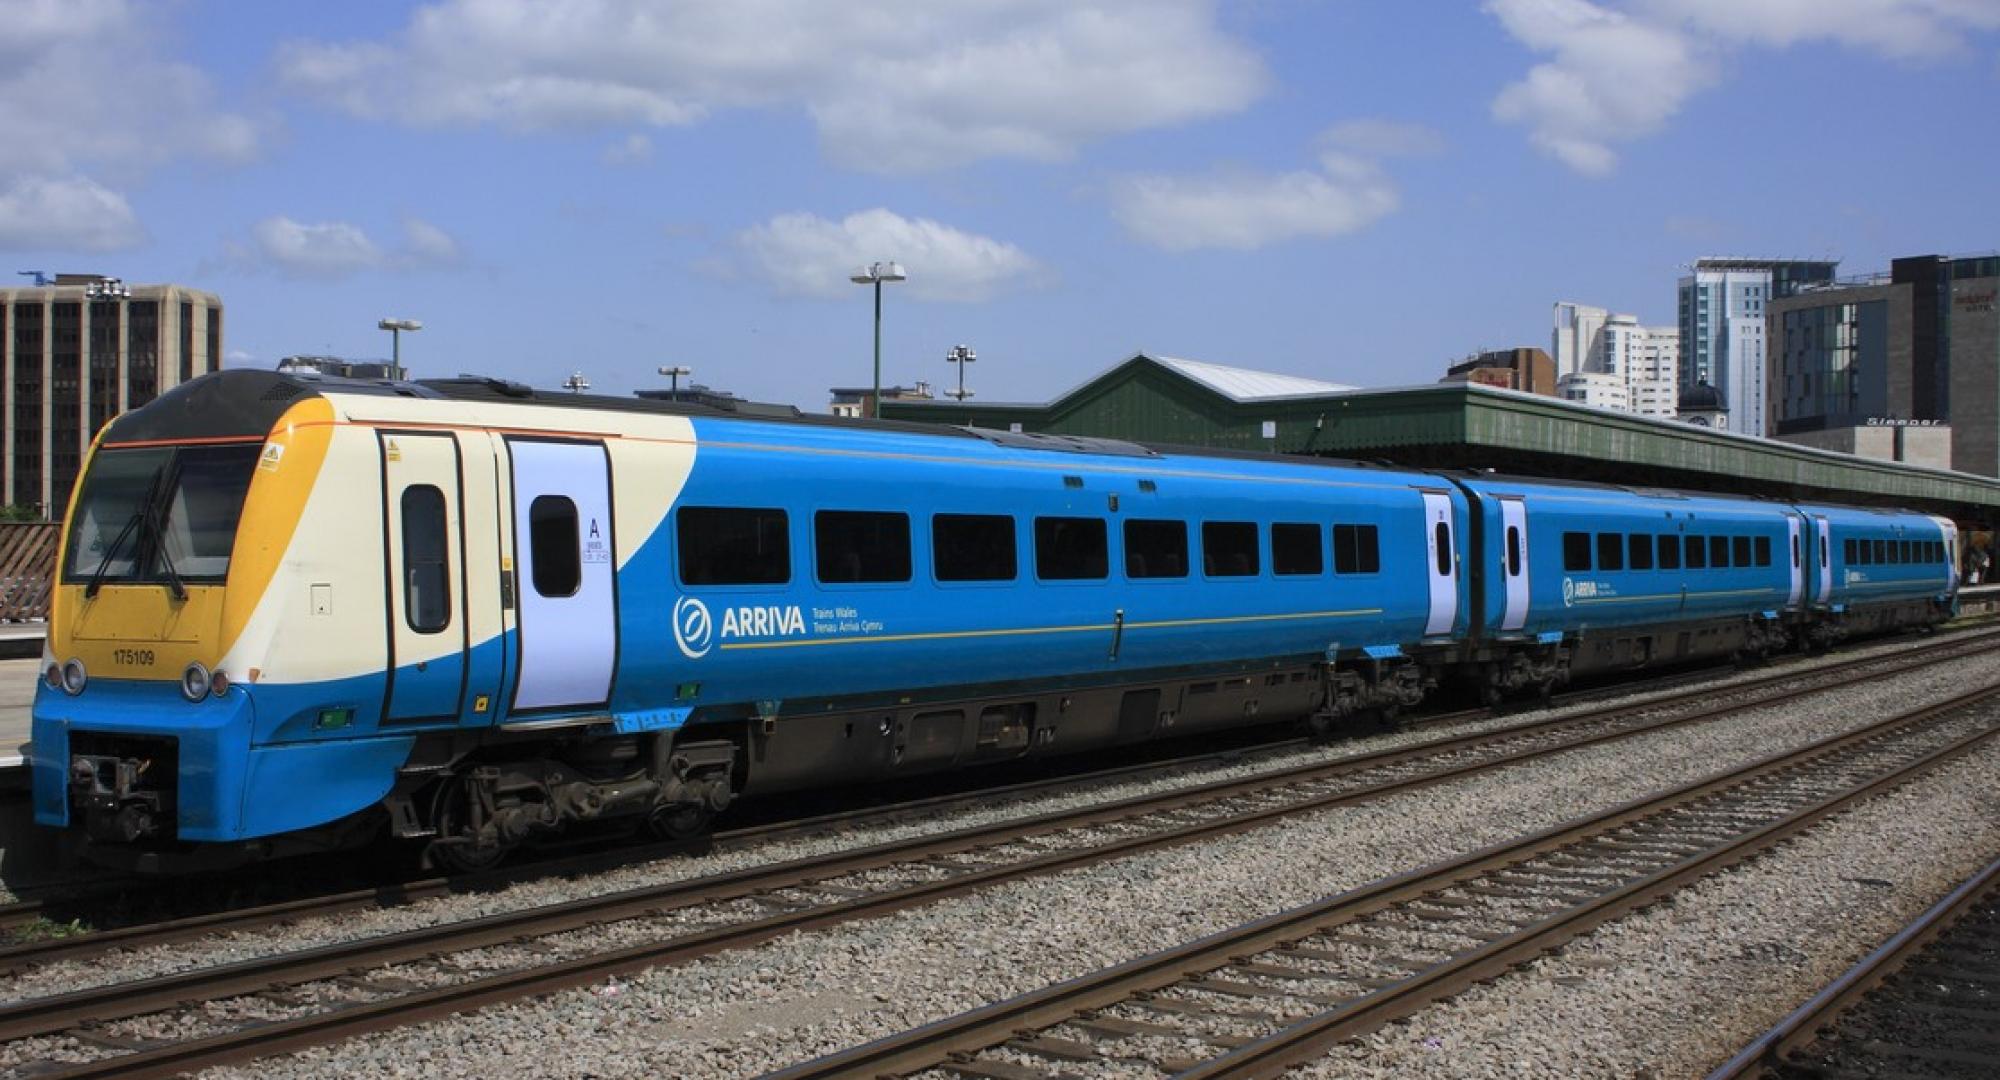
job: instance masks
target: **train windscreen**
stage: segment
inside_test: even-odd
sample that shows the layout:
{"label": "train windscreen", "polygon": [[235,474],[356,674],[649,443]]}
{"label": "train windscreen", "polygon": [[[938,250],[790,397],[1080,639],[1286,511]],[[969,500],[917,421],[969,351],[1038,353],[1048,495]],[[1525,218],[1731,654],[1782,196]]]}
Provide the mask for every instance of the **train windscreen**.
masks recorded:
{"label": "train windscreen", "polygon": [[163,446],[101,449],[93,459],[72,515],[64,569],[64,582],[105,584],[184,583],[216,584],[225,581],[242,506],[260,454],[257,443],[219,446]]}

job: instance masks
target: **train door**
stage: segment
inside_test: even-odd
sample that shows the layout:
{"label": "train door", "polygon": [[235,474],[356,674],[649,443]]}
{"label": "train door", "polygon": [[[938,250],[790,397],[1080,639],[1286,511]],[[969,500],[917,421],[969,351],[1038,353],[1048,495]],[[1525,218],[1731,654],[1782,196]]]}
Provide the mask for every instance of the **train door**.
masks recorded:
{"label": "train door", "polygon": [[1435,636],[1450,633],[1455,623],[1458,599],[1451,499],[1445,492],[1422,492],[1425,509],[1426,546],[1430,604],[1425,636]]}
{"label": "train door", "polygon": [[1787,515],[1787,520],[1789,535],[1790,567],[1789,592],[1787,604],[1788,610],[1796,610],[1800,605],[1803,590],[1805,574],[1802,552],[1801,519],[1795,515]]}
{"label": "train door", "polygon": [[1529,606],[1529,579],[1528,534],[1524,502],[1521,498],[1502,496],[1499,501],[1502,519],[1502,541],[1501,568],[1505,582],[1505,609],[1501,625],[1503,631],[1520,630],[1525,624]]}
{"label": "train door", "polygon": [[385,723],[457,722],[465,693],[470,643],[466,611],[463,511],[464,482],[458,438],[449,434],[379,431],[377,435],[384,480],[384,513],[389,629]]}
{"label": "train door", "polygon": [[511,462],[514,544],[518,569],[518,651],[512,711],[606,706],[616,666],[617,634],[609,458],[602,443],[510,438],[507,443]]}
{"label": "train door", "polygon": [[1830,524],[1825,516],[1815,516],[1813,520],[1814,526],[1814,564],[1817,569],[1817,593],[1815,599],[1817,603],[1831,605],[1833,595],[1833,581],[1830,560]]}

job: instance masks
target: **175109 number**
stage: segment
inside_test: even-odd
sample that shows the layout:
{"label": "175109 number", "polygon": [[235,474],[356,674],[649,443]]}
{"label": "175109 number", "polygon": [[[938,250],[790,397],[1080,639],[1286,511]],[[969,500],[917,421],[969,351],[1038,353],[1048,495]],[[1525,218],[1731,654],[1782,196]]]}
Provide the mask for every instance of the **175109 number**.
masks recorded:
{"label": "175109 number", "polygon": [[155,655],[153,650],[145,649],[126,649],[122,648],[113,650],[112,657],[115,664],[125,666],[149,666],[155,663]]}

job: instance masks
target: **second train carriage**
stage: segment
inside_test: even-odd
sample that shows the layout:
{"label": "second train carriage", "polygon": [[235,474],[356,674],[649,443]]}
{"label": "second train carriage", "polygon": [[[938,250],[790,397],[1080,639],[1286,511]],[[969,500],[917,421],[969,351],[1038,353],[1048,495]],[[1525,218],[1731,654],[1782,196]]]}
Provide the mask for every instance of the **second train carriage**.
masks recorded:
{"label": "second train carriage", "polygon": [[[1928,518],[1239,454],[1168,451],[1109,441],[881,424],[763,420],[619,399],[578,399],[481,379],[399,384],[227,371],[189,383],[106,427],[73,503],[33,731],[36,819],[88,833],[100,858],[151,866],[321,848],[387,835],[430,842],[443,862],[482,866],[525,838],[575,822],[634,816],[671,835],[692,831],[738,794],[854,781],[1143,739],[1260,719],[1311,717],[1320,725],[1416,702],[1443,678],[1470,677],[1492,694],[1552,687],[1576,671],[1769,645],[1765,637],[1935,620],[1954,584],[1926,570],[1939,525]],[[1856,546],[1837,574],[1797,574],[1819,529]]]}

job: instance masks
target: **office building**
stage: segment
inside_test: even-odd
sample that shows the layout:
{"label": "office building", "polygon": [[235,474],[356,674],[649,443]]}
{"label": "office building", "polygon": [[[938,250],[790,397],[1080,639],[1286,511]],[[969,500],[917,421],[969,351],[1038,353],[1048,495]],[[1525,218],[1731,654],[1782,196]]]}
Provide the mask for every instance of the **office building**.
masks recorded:
{"label": "office building", "polygon": [[1634,316],[1569,302],[1555,304],[1555,324],[1552,337],[1559,396],[1587,405],[1650,416],[1671,417],[1677,414],[1680,333],[1676,327],[1643,327]]}
{"label": "office building", "polygon": [[1766,305],[1792,295],[1806,286],[1833,282],[1837,261],[1712,258],[1699,259],[1678,283],[1680,386],[1687,389],[1704,383],[1720,395],[1720,409],[1703,409],[1704,416],[1721,416],[1721,424],[1752,435],[1766,434]]}
{"label": "office building", "polygon": [[6,503],[60,518],[91,439],[114,416],[144,404],[178,384],[219,368],[223,349],[222,303],[215,295],[178,285],[130,285],[95,274],[60,274],[29,287],[0,289],[0,425],[0,488]]}
{"label": "office building", "polygon": [[282,358],[276,367],[279,372],[304,371],[339,377],[357,379],[381,379],[402,381],[408,378],[407,369],[390,360],[356,360],[324,355],[296,355]]}
{"label": "office building", "polygon": [[[828,412],[836,416],[859,418],[870,415],[868,407],[870,396],[874,392],[872,387],[832,388]],[[885,386],[880,389],[882,401],[927,401],[936,400],[930,383],[919,380],[913,387],[897,386]]]}
{"label": "office building", "polygon": [[1768,420],[1776,437],[1807,445],[2000,477],[2000,315],[1995,312],[2000,291],[2000,254],[1956,257],[1926,255],[1895,259],[1889,271],[1811,288],[1770,304],[1767,332],[1771,357]]}
{"label": "office building", "polygon": [[1554,361],[1547,352],[1535,347],[1517,347],[1512,349],[1492,350],[1476,354],[1450,367],[1440,382],[1468,382],[1550,396],[1558,394]]}

